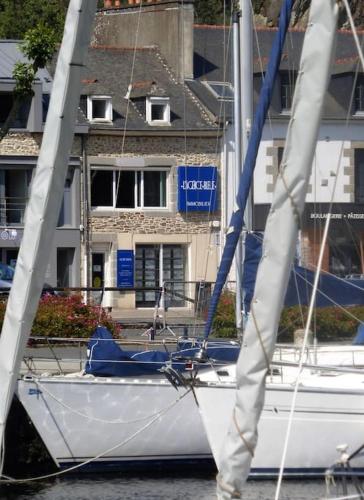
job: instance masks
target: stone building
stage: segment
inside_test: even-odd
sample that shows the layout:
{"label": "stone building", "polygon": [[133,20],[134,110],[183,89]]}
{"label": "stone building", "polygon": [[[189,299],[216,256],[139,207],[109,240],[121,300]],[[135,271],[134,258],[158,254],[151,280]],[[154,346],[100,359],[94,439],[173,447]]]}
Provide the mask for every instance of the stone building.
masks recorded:
{"label": "stone building", "polygon": [[[226,228],[234,202],[232,120],[231,32],[229,27],[193,25],[193,0],[166,0],[120,6],[120,2],[108,0],[97,14],[82,87],[78,120],[62,214],[51,256],[47,280],[50,284],[118,287],[120,291],[104,294],[103,305],[116,308],[154,307],[158,288],[164,283],[174,291],[167,296],[170,307],[193,309],[197,282],[214,282]],[[364,159],[363,121],[364,117],[364,76],[357,68],[358,60],[350,33],[340,30],[332,75],[327,97],[300,236],[299,256],[303,265],[314,267],[335,177],[337,182],[333,208],[334,217],[325,254],[325,269],[341,275],[363,273]],[[34,98],[9,134],[0,144],[0,213],[1,260],[13,263],[21,236],[23,214],[33,167],[38,153],[51,82],[52,69],[40,74],[34,85]],[[269,115],[259,150],[253,186],[253,229],[263,230],[282,156],[304,31],[292,30],[288,35]],[[257,99],[276,29],[258,29],[254,49],[254,105]],[[9,103],[12,86],[11,66],[1,66],[0,101]],[[3,42],[14,62],[14,43]],[[9,208],[9,198],[16,199],[16,205]],[[2,121],[8,108],[0,107]],[[145,288],[136,292],[130,288]]]}
{"label": "stone building", "polygon": [[[86,268],[90,271],[84,282],[97,286],[137,287],[157,289],[164,283],[175,292],[167,296],[168,306],[178,308],[193,307],[197,281],[214,281],[220,253],[220,172],[221,124],[217,116],[201,102],[189,86],[194,74],[193,59],[193,5],[191,1],[167,0],[138,7],[117,7],[101,9],[96,16],[93,40],[89,52],[81,99],[81,107],[89,121],[90,127],[83,155],[89,173],[85,181],[89,219],[85,223],[88,235],[88,249],[85,253]],[[104,293],[103,306],[126,308],[155,306],[158,291],[145,290]]]}

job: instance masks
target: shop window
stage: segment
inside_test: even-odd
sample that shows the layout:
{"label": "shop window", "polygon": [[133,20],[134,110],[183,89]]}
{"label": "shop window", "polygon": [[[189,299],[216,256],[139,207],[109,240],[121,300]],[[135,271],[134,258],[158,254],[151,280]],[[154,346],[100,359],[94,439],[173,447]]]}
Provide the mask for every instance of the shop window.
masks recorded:
{"label": "shop window", "polygon": [[335,241],[335,244],[330,245],[329,260],[329,264],[330,272],[338,276],[344,277],[350,275],[361,274],[361,264],[357,246],[355,242],[345,241],[346,242]]}
{"label": "shop window", "polygon": [[163,209],[167,207],[167,169],[155,169],[141,170],[92,170],[91,181],[91,204],[93,208],[132,209],[155,208]]}
{"label": "shop window", "polygon": [[137,307],[154,307],[159,297],[159,289],[165,282],[167,289],[166,298],[165,296],[166,305],[172,307],[181,307],[185,306],[185,248],[181,245],[137,245],[135,259],[135,282],[137,287],[152,288],[156,290],[150,291],[141,291],[136,293],[136,303]]}

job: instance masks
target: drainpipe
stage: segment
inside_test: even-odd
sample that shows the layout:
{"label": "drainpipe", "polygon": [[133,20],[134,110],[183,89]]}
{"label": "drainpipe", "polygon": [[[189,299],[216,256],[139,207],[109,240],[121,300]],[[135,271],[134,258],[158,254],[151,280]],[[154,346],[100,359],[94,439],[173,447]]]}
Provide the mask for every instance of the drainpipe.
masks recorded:
{"label": "drainpipe", "polygon": [[[89,173],[87,157],[87,137],[83,135],[81,137],[82,161],[82,176],[81,174],[82,188],[81,196],[82,202],[82,215],[83,235],[84,257],[84,274],[85,286],[89,289],[91,280],[90,279],[90,225],[89,221],[90,211],[90,206],[89,202],[90,198],[89,185]],[[89,295],[89,291],[86,295],[88,303]]]}

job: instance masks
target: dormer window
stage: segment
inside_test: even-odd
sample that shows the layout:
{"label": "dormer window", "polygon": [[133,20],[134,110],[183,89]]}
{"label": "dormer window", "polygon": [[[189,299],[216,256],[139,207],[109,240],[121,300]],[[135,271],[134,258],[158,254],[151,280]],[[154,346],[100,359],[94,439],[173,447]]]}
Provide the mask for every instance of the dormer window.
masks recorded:
{"label": "dormer window", "polygon": [[96,122],[112,122],[112,101],[110,96],[89,96],[87,100],[87,117],[89,121]]}
{"label": "dormer window", "polygon": [[146,118],[147,122],[151,125],[170,125],[170,105],[168,97],[148,97],[146,101]]}

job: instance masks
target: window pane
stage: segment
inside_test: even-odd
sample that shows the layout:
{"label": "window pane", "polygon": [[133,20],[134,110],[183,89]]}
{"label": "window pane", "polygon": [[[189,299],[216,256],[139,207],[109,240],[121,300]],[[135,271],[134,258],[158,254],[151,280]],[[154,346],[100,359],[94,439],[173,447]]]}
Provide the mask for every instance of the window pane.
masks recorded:
{"label": "window pane", "polygon": [[[136,263],[141,263],[138,266],[138,272],[136,275],[136,287],[159,288],[159,245],[137,245],[136,250]],[[145,306],[154,307],[158,296],[158,291],[140,291],[136,293],[136,306]]]}
{"label": "window pane", "polygon": [[91,205],[94,207],[100,206],[109,207],[113,207],[113,172],[109,171],[93,170],[91,173]]}
{"label": "window pane", "polygon": [[355,88],[355,112],[363,112],[364,110],[364,80],[363,75],[358,75]]}
{"label": "window pane", "polygon": [[92,119],[105,119],[106,117],[106,100],[100,99],[93,99],[92,102]]}
{"label": "window pane", "polygon": [[141,173],[139,170],[137,173],[137,207],[141,207]]}
{"label": "window pane", "polygon": [[162,104],[152,104],[151,107],[151,117],[152,121],[159,120],[164,120],[164,114],[165,108],[166,106]]}
{"label": "window pane", "polygon": [[0,123],[4,123],[9,114],[10,110],[11,110],[13,102],[13,98],[12,94],[8,93],[1,93],[0,96]]}
{"label": "window pane", "polygon": [[115,188],[116,192],[116,208],[135,208],[135,171],[119,171],[115,173],[116,184]]}
{"label": "window pane", "polygon": [[209,83],[209,85],[212,89],[218,96],[219,99],[224,100],[233,100],[234,96],[233,89],[229,84],[219,83]]}
{"label": "window pane", "polygon": [[281,74],[280,79],[281,77],[281,106],[283,110],[290,110],[292,105],[292,101],[295,87],[296,75],[286,72]]}
{"label": "window pane", "polygon": [[355,171],[355,203],[364,203],[364,149],[355,149],[354,157]]}
{"label": "window pane", "polygon": [[144,172],[144,207],[166,207],[166,172],[161,172],[155,171],[153,172]]}
{"label": "window pane", "polygon": [[6,221],[8,223],[20,224],[24,222],[24,217],[25,209],[28,198],[29,181],[30,175],[27,170],[9,170],[5,170],[5,201]]}

